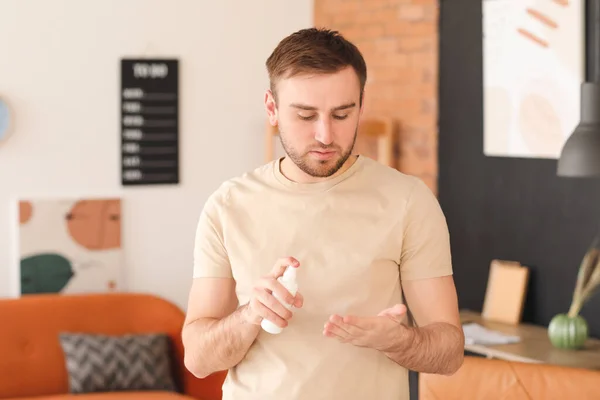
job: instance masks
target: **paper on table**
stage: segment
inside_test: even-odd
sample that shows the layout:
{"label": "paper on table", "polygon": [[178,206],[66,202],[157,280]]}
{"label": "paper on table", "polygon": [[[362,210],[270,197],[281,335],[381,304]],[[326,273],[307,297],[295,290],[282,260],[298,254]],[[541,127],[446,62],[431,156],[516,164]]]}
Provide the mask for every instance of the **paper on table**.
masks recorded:
{"label": "paper on table", "polygon": [[497,331],[490,330],[476,323],[468,323],[463,325],[463,330],[465,337],[465,344],[472,345],[478,344],[479,345],[493,345],[514,343],[519,342],[520,338],[517,336],[508,335]]}

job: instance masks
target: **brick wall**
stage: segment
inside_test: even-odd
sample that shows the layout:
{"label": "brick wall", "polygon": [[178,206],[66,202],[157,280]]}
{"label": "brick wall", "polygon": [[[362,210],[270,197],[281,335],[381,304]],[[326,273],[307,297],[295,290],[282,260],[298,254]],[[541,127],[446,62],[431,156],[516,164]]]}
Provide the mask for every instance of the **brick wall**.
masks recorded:
{"label": "brick wall", "polygon": [[438,8],[437,0],[314,0],[314,26],[336,29],[359,47],[366,60],[369,74],[366,88],[365,117],[379,117],[394,118],[399,125],[398,140],[399,153],[398,170],[419,177],[437,194],[437,100]]}

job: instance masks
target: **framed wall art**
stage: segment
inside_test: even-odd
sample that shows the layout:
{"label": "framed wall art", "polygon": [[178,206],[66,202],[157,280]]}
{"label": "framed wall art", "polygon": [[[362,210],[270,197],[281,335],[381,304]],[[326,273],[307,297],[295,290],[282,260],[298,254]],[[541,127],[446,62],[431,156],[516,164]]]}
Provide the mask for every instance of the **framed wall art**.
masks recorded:
{"label": "framed wall art", "polygon": [[580,85],[585,79],[585,0],[483,0],[483,73],[484,155],[491,156],[557,159],[564,144],[580,121]]}

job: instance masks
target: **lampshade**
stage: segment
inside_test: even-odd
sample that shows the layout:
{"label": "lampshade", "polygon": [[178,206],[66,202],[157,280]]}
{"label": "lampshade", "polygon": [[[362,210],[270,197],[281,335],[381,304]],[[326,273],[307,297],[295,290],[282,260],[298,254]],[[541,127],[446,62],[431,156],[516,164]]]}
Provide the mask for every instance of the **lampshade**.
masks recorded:
{"label": "lampshade", "polygon": [[600,83],[596,82],[584,82],[581,86],[581,119],[579,124],[564,145],[558,162],[557,175],[565,177],[600,177]]}

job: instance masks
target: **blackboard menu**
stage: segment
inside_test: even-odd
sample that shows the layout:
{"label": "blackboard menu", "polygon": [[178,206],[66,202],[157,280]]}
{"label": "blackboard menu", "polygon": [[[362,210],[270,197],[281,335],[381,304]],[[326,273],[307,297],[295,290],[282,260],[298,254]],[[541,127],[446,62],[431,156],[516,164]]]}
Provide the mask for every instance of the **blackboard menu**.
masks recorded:
{"label": "blackboard menu", "polygon": [[121,59],[121,180],[123,185],[179,184],[179,135],[178,80],[178,60],[170,59]]}

